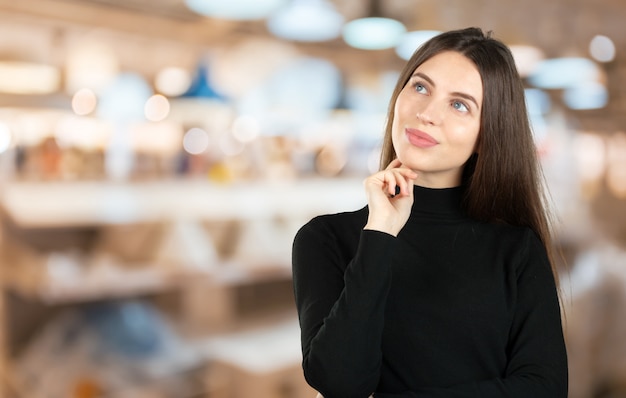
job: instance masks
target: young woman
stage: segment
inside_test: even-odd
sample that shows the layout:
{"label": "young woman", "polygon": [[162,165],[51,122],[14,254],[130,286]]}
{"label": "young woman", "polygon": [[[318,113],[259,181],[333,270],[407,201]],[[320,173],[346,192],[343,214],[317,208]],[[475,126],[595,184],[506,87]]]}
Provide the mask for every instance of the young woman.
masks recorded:
{"label": "young woman", "polygon": [[405,66],[391,99],[379,171],[364,181],[368,205],[357,211],[316,217],[300,229],[293,244],[294,287],[302,334],[303,368],[308,383],[326,398],[407,397],[483,397],[558,398],[567,396],[568,376],[556,275],[551,264],[549,227],[540,182],[540,172],[526,110],[523,87],[508,47],[475,27],[441,34],[420,47]]}

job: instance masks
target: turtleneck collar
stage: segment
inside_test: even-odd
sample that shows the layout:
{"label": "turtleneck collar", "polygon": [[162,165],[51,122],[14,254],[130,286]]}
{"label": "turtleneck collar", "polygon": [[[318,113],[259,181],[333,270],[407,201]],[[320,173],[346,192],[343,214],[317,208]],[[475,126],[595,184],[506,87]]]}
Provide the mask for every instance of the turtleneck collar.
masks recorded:
{"label": "turtleneck collar", "polygon": [[430,188],[414,185],[414,201],[411,213],[411,219],[437,218],[450,218],[454,219],[464,217],[464,213],[461,204],[464,190],[463,186],[448,188]]}

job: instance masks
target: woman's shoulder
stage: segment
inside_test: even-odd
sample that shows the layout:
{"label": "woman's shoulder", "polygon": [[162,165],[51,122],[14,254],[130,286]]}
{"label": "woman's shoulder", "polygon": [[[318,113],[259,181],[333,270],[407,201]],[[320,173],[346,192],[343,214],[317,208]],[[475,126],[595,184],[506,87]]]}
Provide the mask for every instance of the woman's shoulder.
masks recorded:
{"label": "woman's shoulder", "polygon": [[528,226],[515,225],[502,222],[473,222],[471,228],[475,236],[479,238],[481,242],[495,249],[518,253],[518,255],[522,256],[526,255],[529,250],[536,251],[543,251],[543,243],[539,236],[533,229]]}
{"label": "woman's shoulder", "polygon": [[531,259],[546,258],[547,251],[543,242],[539,235],[529,226],[524,226],[501,223],[490,225],[492,239],[499,248],[510,253],[511,257],[517,259],[519,263],[524,263]]}
{"label": "woman's shoulder", "polygon": [[301,230],[322,231],[338,233],[340,235],[349,231],[360,231],[365,225],[367,221],[367,206],[357,210],[324,214],[315,216],[309,221],[301,227]]}
{"label": "woman's shoulder", "polygon": [[528,226],[515,225],[506,223],[499,223],[494,225],[496,226],[494,233],[502,236],[503,238],[510,239],[517,241],[522,240],[526,240],[530,238],[535,235],[533,230]]}
{"label": "woman's shoulder", "polygon": [[505,222],[495,221],[488,222],[472,220],[472,228],[476,228],[499,238],[499,240],[510,240],[518,242],[522,240],[526,240],[530,238],[534,235],[536,235],[532,229],[528,226],[517,225]]}
{"label": "woman's shoulder", "polygon": [[302,226],[298,231],[294,240],[294,247],[306,248],[309,250],[314,247],[339,247],[350,251],[354,249],[358,243],[361,232],[367,221],[367,206],[358,210],[318,215],[313,218]]}
{"label": "woman's shoulder", "polygon": [[301,227],[295,235],[292,248],[294,269],[301,270],[310,266],[317,268],[322,264],[330,265],[335,264],[343,272],[349,261],[354,255],[360,241],[360,234],[367,220],[367,209],[361,209],[354,211],[319,215],[313,218]]}

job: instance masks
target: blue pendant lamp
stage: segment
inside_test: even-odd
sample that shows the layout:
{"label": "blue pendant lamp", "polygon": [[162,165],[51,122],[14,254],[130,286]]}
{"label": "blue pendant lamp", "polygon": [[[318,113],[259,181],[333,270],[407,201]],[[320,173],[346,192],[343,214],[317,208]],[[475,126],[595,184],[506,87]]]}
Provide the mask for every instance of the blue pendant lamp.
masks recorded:
{"label": "blue pendant lamp", "polygon": [[184,98],[197,98],[210,99],[218,101],[225,101],[228,99],[213,88],[210,82],[209,71],[208,65],[202,60],[198,65],[192,83],[186,92],[181,96]]}

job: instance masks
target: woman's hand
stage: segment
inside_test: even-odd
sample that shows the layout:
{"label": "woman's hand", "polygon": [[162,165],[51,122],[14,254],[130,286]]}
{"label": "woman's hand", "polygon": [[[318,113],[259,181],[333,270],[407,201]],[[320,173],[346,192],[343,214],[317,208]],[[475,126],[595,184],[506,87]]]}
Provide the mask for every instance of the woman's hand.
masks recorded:
{"label": "woman's hand", "polygon": [[[367,224],[365,225],[364,229],[376,230],[396,236],[403,227],[408,219],[413,202],[413,182],[417,175],[414,171],[402,166],[401,162],[397,158],[388,165],[386,169],[372,175],[365,179],[364,184],[368,201],[369,213]],[[396,195],[396,187],[400,189]]]}

